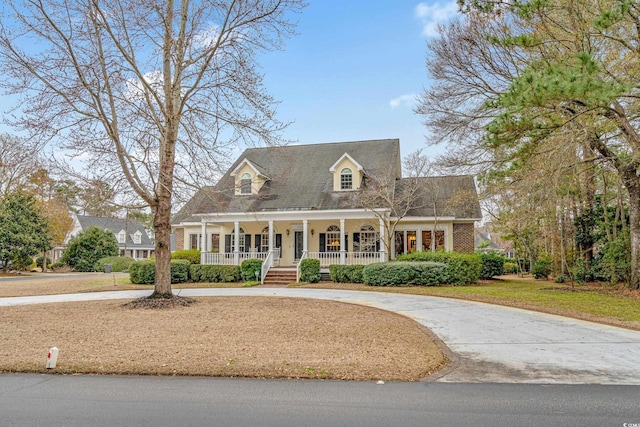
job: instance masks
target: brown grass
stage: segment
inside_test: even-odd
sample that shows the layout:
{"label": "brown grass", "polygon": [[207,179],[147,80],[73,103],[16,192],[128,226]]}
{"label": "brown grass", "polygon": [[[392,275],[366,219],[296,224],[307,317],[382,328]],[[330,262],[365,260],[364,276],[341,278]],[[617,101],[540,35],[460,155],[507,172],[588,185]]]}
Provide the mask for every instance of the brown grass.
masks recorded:
{"label": "brown grass", "polygon": [[48,347],[59,347],[58,365],[54,372],[73,373],[234,376],[269,378],[310,378],[368,380],[372,379],[414,381],[425,377],[445,366],[447,359],[427,330],[412,320],[396,314],[372,308],[335,302],[275,297],[212,297],[197,299],[197,304],[165,310],[131,309],[124,307],[124,301],[69,303],[6,307],[0,311],[0,371],[44,372]]}

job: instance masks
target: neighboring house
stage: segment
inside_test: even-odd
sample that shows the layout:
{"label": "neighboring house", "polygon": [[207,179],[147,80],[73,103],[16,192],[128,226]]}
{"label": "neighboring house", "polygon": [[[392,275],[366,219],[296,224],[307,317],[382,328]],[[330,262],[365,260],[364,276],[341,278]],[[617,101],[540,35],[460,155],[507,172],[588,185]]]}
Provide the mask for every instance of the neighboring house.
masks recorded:
{"label": "neighboring house", "polygon": [[486,232],[482,232],[477,229],[474,233],[474,244],[476,251],[488,252],[493,251],[497,251],[502,252],[502,249],[497,243],[492,240],[492,233]]}
{"label": "neighboring house", "polygon": [[[362,207],[357,198],[373,177],[391,172],[396,178],[392,180],[396,193],[403,191],[409,178],[402,178],[399,139],[381,140],[246,149],[215,186],[201,188],[172,219],[172,228],[175,235],[175,249],[201,249],[204,264],[238,264],[247,258],[263,258],[267,268],[279,262],[279,266],[295,266],[303,258],[319,259],[323,270],[331,264],[365,264],[387,260],[401,253],[428,248],[434,231],[437,249],[474,252],[474,222],[482,219],[473,177],[465,176],[420,178],[426,192],[437,186],[433,203],[425,203],[410,210],[396,228],[391,253],[386,252],[380,242],[385,236],[385,225],[373,212]],[[464,202],[450,203],[461,191],[473,196]],[[386,212],[381,206],[376,212]]]}
{"label": "neighboring house", "polygon": [[92,226],[112,232],[115,237],[119,247],[119,256],[124,256],[131,257],[137,260],[147,259],[154,253],[155,245],[150,239],[144,227],[139,221],[132,219],[123,219],[100,217],[81,215],[72,215],[72,228],[65,239],[65,246],[53,248],[53,254],[52,261],[56,262],[60,260],[64,248],[72,237]]}

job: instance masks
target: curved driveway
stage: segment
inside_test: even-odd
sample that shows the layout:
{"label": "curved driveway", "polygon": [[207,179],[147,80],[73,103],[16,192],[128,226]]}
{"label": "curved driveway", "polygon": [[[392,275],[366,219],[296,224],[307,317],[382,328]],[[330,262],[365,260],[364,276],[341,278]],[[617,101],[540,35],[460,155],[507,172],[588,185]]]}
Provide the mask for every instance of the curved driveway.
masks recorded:
{"label": "curved driveway", "polygon": [[[180,296],[275,296],[323,299],[370,306],[403,314],[419,322],[435,333],[456,355],[454,366],[436,381],[442,382],[482,382],[635,384],[640,384],[640,332],[556,316],[512,308],[445,298],[385,293],[338,290],[274,288],[245,288],[213,289],[175,289]],[[122,291],[26,297],[0,298],[0,306],[76,301],[134,298],[148,295],[152,291]]]}

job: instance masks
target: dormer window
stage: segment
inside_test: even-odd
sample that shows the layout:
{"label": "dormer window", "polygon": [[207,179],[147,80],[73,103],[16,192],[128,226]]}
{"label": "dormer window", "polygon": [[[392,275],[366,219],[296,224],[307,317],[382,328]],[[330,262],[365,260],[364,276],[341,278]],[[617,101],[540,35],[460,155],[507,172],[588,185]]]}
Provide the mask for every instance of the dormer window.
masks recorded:
{"label": "dormer window", "polygon": [[117,235],[117,239],[118,243],[124,244],[126,241],[126,234],[125,230],[121,230]]}
{"label": "dormer window", "polygon": [[241,176],[240,185],[240,193],[243,194],[251,194],[251,190],[252,178],[250,174],[249,173],[245,173]]}
{"label": "dormer window", "polygon": [[340,189],[343,190],[349,190],[353,189],[353,175],[352,170],[348,168],[345,168],[341,170],[340,177]]}
{"label": "dormer window", "polygon": [[141,239],[142,233],[138,230],[133,234],[131,236],[134,244],[139,244],[141,243]]}

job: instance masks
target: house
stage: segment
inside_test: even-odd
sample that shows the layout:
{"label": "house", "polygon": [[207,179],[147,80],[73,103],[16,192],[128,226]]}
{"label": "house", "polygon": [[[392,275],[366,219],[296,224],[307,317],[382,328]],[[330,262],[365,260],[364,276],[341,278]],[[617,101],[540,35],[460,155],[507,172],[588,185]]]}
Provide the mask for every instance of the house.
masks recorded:
{"label": "house", "polygon": [[[474,252],[474,222],[482,219],[473,176],[432,177],[415,179],[402,177],[399,139],[363,141],[246,149],[215,186],[202,187],[172,219],[172,230],[175,235],[176,249],[201,249],[202,264],[238,264],[249,258],[262,258],[267,271],[273,266],[294,267],[304,258],[319,259],[323,270],[332,264],[365,264],[387,260],[405,252],[435,248],[451,251]],[[391,176],[391,196],[401,198],[415,182],[420,183],[420,195],[394,229],[387,226],[394,220],[390,209],[384,205],[364,207],[362,196],[367,192],[375,191],[380,176]],[[391,229],[393,234],[390,245],[381,244]],[[460,193],[472,196],[461,198]]]}
{"label": "house", "polygon": [[[71,230],[67,235],[64,242],[65,246],[73,236],[92,226],[112,232],[117,240],[119,249],[119,256],[126,256],[131,257],[137,260],[148,259],[154,252],[155,246],[149,237],[145,228],[139,221],[129,218],[124,219],[78,215],[74,214],[72,217],[72,226]],[[52,261],[56,262],[60,260],[64,247],[55,247],[52,252]]]}

